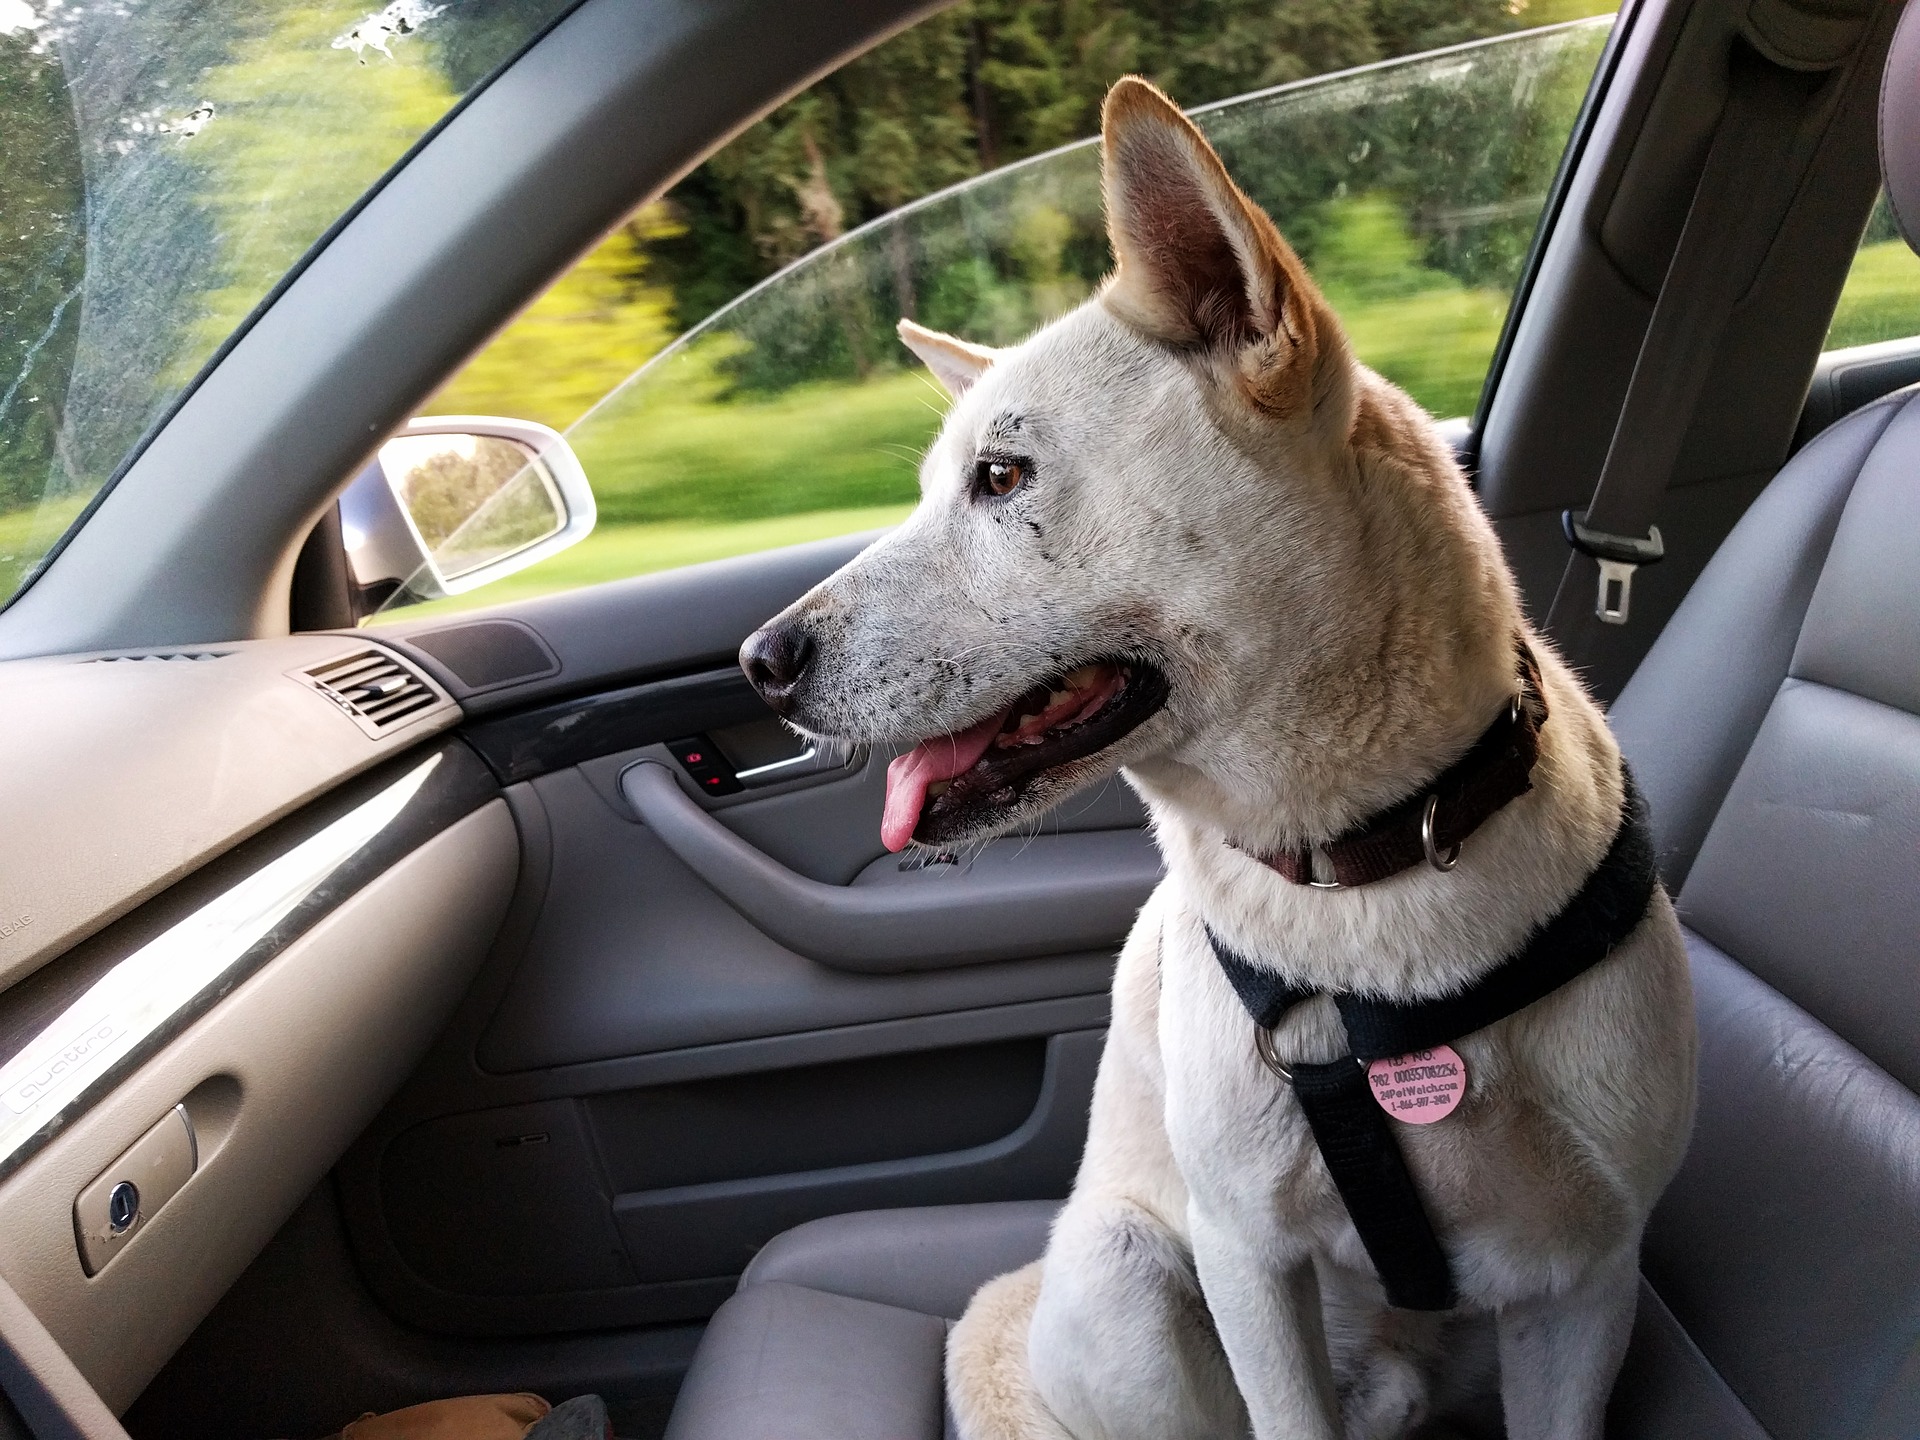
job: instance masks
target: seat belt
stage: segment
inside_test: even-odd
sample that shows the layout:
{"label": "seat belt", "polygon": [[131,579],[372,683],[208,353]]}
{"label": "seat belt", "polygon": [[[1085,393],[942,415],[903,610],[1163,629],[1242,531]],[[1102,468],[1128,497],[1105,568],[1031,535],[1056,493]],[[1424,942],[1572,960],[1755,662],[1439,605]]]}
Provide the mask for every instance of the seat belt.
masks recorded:
{"label": "seat belt", "polygon": [[[1739,45],[1732,56],[1728,97],[1644,337],[1593,497],[1584,512],[1564,511],[1561,525],[1572,549],[1549,612],[1546,628],[1576,667],[1590,659],[1598,633],[1590,628],[1596,622],[1618,626],[1628,622],[1634,572],[1663,558],[1664,546],[1654,520],[1731,314],[1757,268],[1757,250],[1773,237],[1741,222],[1774,197],[1782,178],[1778,149],[1805,104],[1805,79]],[[1590,609],[1584,601],[1592,560],[1598,567],[1598,594]]]}

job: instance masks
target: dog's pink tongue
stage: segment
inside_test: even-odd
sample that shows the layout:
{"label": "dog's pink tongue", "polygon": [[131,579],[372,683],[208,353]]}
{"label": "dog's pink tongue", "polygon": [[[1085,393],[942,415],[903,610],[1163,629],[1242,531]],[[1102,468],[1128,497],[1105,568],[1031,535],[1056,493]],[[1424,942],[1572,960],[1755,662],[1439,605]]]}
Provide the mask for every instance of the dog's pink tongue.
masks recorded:
{"label": "dog's pink tongue", "polygon": [[924,805],[927,790],[932,783],[957,777],[975,764],[1003,725],[1004,715],[997,714],[961,732],[925,740],[909,752],[894,759],[888,768],[887,789],[881,831],[883,843],[889,852],[899,852],[910,843]]}

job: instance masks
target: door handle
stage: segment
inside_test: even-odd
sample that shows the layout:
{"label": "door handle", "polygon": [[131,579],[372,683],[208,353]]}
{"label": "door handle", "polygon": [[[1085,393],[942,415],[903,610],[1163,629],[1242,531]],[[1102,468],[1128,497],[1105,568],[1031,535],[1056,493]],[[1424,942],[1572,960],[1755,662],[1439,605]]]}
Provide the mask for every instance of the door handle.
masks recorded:
{"label": "door handle", "polygon": [[822,965],[863,973],[895,973],[1112,948],[1119,944],[1163,871],[1158,852],[1147,832],[1133,829],[1050,834],[988,844],[966,868],[935,866],[906,870],[888,867],[851,885],[826,884],[801,875],[734,834],[690,798],[664,763],[641,760],[622,773],[620,789],[638,817],[675,856],[769,938]]}

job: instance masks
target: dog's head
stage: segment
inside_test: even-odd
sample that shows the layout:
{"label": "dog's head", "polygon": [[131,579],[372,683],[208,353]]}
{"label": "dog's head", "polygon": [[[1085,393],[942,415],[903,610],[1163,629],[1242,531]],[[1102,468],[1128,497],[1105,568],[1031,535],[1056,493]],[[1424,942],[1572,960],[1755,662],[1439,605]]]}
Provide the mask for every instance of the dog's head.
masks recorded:
{"label": "dog's head", "polygon": [[996,352],[902,322],[900,335],[956,399],[921,471],[922,500],[909,520],[747,640],[741,663],[762,694],[792,725],[815,736],[912,747],[892,768],[882,835],[890,850],[1005,831],[1124,765],[1205,799],[1232,824],[1234,803],[1323,744],[1327,724],[1372,715],[1357,672],[1378,668],[1382,616],[1407,600],[1368,569],[1408,527],[1381,514],[1355,449],[1392,431],[1461,488],[1417,410],[1356,364],[1337,320],[1270,219],[1238,189],[1202,135],[1153,86],[1130,78],[1113,87],[1103,111],[1105,200],[1117,269],[1098,296],[1017,346]]}

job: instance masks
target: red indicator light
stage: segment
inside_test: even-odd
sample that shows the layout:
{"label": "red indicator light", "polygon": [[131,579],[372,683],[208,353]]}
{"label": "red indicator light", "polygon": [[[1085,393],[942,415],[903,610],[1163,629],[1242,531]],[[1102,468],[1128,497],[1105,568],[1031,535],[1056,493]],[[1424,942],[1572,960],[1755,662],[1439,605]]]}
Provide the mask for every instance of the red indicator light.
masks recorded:
{"label": "red indicator light", "polygon": [[690,764],[699,764],[703,763],[704,758],[702,753],[697,751],[690,751],[685,757],[685,763]]}

